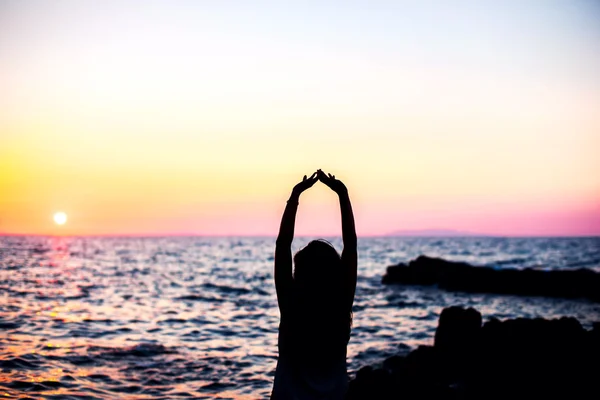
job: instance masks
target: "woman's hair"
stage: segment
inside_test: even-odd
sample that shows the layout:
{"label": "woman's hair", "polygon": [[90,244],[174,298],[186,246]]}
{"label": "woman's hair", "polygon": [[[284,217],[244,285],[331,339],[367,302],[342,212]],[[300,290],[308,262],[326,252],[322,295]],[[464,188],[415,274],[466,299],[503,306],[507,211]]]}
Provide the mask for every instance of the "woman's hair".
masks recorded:
{"label": "woman's hair", "polygon": [[347,289],[346,274],[343,268],[340,255],[331,244],[323,239],[313,240],[295,254],[294,259],[294,284],[297,333],[306,340],[314,343],[318,342],[325,347],[338,344],[343,346],[344,351],[349,337],[352,315],[347,299],[348,294]]}
{"label": "woman's hair", "polygon": [[295,254],[294,259],[294,280],[301,291],[304,288],[328,290],[335,290],[335,286],[340,286],[343,284],[342,277],[343,274],[340,255],[330,243],[323,239],[313,240]]}

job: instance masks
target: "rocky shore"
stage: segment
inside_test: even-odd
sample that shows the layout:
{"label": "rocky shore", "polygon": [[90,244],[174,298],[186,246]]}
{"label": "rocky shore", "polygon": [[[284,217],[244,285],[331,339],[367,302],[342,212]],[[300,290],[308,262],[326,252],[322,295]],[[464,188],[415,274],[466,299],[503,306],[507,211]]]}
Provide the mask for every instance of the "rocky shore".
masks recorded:
{"label": "rocky shore", "polygon": [[406,356],[394,356],[385,360],[380,367],[364,367],[357,372],[355,379],[351,381],[348,399],[525,399],[554,398],[569,399],[600,398],[600,323],[595,323],[593,330],[585,330],[576,318],[547,319],[512,319],[501,321],[494,318],[482,325],[482,315],[473,308],[452,307],[442,310],[432,346],[421,346]]}
{"label": "rocky shore", "polygon": [[427,285],[436,285],[440,288],[451,291],[456,291],[533,296],[541,296],[561,298],[582,298],[596,302],[600,302],[600,273],[587,269],[559,270],[547,270],[534,268],[518,269],[496,269],[488,267],[480,267],[461,262],[452,262],[441,259],[424,256],[420,256],[406,264],[400,264],[388,267],[387,271],[382,280],[382,284]]}

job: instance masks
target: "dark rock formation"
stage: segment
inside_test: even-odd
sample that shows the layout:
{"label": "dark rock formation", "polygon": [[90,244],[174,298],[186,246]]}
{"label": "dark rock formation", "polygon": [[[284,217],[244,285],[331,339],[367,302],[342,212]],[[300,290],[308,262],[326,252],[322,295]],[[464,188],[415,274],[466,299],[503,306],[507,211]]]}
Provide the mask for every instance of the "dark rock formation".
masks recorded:
{"label": "dark rock formation", "polygon": [[451,307],[443,310],[440,316],[433,346],[421,346],[405,357],[394,356],[385,360],[381,368],[365,367],[358,371],[356,377],[350,384],[348,399],[509,399],[558,398],[571,399],[600,398],[599,380],[600,374],[600,327],[597,323],[592,331],[585,330],[575,318],[548,319],[517,319],[502,321],[493,319],[481,326],[481,314],[472,308]]}
{"label": "dark rock formation", "polygon": [[450,262],[442,259],[420,256],[415,260],[411,261],[407,264],[400,264],[389,267],[381,282],[385,284],[423,285],[437,285],[441,288],[451,291],[457,291],[534,296],[541,296],[565,298],[584,298],[600,303],[600,273],[587,269],[561,270],[545,270],[529,268],[521,270],[513,269],[497,269],[486,267],[476,267],[466,263],[458,262]]}

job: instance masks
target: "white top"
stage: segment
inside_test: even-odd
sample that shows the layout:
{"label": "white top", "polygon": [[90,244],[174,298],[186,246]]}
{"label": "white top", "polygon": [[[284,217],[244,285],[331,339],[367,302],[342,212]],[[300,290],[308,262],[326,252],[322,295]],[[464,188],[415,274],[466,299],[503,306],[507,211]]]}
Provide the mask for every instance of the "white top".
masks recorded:
{"label": "white top", "polygon": [[346,394],[348,387],[348,378],[345,360],[329,369],[324,375],[322,372],[316,373],[312,373],[308,370],[304,369],[295,373],[293,367],[285,357],[280,357],[277,364],[272,395],[270,399],[275,400],[343,400]]}
{"label": "white top", "polygon": [[332,360],[326,361],[314,356],[314,364],[311,359],[300,362],[295,362],[292,348],[297,344],[291,342],[291,326],[287,327],[280,323],[279,340],[279,354],[271,400],[344,400],[348,387],[348,378],[345,351],[338,351]]}

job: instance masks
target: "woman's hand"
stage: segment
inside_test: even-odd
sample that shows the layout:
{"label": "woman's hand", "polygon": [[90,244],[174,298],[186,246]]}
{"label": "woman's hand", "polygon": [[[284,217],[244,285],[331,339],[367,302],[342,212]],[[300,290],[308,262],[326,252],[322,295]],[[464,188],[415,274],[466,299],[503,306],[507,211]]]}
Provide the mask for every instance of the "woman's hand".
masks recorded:
{"label": "woman's hand", "polygon": [[327,174],[323,172],[320,168],[317,172],[318,179],[335,192],[339,195],[347,194],[347,189],[345,185],[339,180],[335,179],[335,176],[331,174]]}
{"label": "woman's hand", "polygon": [[293,194],[297,196],[301,195],[300,194],[314,185],[318,179],[317,175],[317,171],[308,178],[305,174],[302,181],[296,185],[293,189]]}

